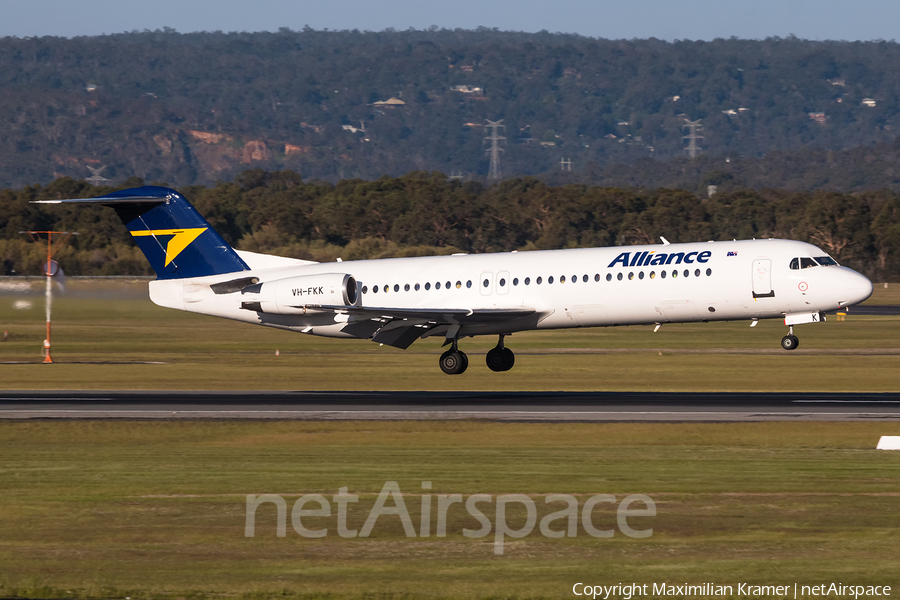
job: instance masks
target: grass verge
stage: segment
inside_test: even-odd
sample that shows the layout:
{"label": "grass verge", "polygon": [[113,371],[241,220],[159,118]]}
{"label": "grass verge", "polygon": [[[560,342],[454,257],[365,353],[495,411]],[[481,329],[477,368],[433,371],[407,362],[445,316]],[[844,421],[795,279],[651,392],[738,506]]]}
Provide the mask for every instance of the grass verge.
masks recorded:
{"label": "grass verge", "polygon": [[[900,586],[896,539],[900,531],[900,454],[871,449],[889,427],[875,423],[630,424],[504,424],[477,422],[165,422],[83,421],[75,422],[0,422],[0,476],[4,489],[0,517],[0,594],[34,597],[155,597],[440,598],[550,598],[570,596],[572,584],[743,582],[765,584],[842,582]],[[523,539],[507,539],[503,556],[494,555],[492,537],[467,538],[461,530],[480,526],[458,503],[448,511],[447,537],[436,537],[436,512],[432,512],[429,537],[407,537],[397,516],[380,516],[369,538],[344,539],[336,534],[336,516],[303,518],[306,528],[328,527],[326,538],[306,539],[294,531],[288,518],[286,537],[277,537],[274,504],[258,509],[255,538],[244,537],[246,494],[280,493],[290,507],[302,494],[319,493],[331,502],[341,486],[360,499],[348,509],[348,528],[360,529],[385,481],[397,481],[418,534],[423,495],[456,494],[529,495],[537,504],[538,520],[565,505],[543,503],[547,493],[572,494],[582,503],[593,494],[646,494],[656,502],[657,515],[629,520],[636,529],[653,528],[652,537],[632,540],[617,530],[611,539],[592,538],[579,523],[576,537],[552,539],[534,531]],[[617,527],[612,504],[595,509],[592,521],[600,528]],[[521,505],[506,515],[511,528],[523,527],[526,516]],[[482,504],[483,511],[496,526],[494,504]]]}

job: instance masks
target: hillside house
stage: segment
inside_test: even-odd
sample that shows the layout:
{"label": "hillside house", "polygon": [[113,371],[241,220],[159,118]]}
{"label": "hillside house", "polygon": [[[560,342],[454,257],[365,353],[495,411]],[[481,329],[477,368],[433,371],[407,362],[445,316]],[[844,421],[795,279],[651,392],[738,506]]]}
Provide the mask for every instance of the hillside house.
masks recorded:
{"label": "hillside house", "polygon": [[396,108],[405,106],[407,104],[405,102],[395,97],[392,97],[385,101],[376,101],[370,105],[374,107],[385,108]]}

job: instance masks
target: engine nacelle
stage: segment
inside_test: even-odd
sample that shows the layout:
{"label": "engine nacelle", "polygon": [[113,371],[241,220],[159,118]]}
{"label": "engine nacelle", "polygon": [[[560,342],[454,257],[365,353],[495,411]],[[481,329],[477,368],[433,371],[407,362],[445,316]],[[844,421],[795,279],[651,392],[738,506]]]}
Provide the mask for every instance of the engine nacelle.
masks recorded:
{"label": "engine nacelle", "polygon": [[252,285],[241,290],[242,297],[241,308],[272,314],[304,314],[308,312],[305,305],[354,305],[359,297],[356,279],[349,274],[327,273],[286,278]]}

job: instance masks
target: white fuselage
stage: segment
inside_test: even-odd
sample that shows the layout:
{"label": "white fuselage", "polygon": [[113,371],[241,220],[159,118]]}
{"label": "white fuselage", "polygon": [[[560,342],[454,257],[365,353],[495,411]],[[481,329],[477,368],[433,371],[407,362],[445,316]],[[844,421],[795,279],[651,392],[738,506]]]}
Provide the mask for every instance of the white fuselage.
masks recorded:
{"label": "white fuselage", "polygon": [[[814,314],[862,302],[872,293],[872,284],[866,277],[850,269],[834,265],[792,270],[792,258],[827,256],[821,249],[803,242],[784,240],[746,240],[736,241],[407,258],[304,264],[259,268],[244,272],[197,278],[153,281],[150,286],[151,298],[157,305],[331,337],[357,337],[342,331],[352,317],[331,312],[268,315],[242,308],[242,293],[213,293],[209,284],[253,276],[264,282],[315,274],[350,274],[359,285],[358,307],[428,309],[487,309],[534,308],[535,317],[500,323],[464,325],[458,336],[510,333],[523,330],[703,321],[780,318],[792,315]],[[443,334],[448,327],[436,327],[425,335]]]}

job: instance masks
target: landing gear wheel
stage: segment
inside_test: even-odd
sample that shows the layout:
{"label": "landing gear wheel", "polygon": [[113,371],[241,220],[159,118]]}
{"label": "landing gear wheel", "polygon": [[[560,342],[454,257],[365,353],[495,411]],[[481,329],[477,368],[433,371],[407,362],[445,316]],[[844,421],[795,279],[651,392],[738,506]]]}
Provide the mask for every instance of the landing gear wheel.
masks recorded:
{"label": "landing gear wheel", "polygon": [[515,356],[513,352],[508,348],[504,348],[503,351],[506,358],[506,366],[504,370],[508,371],[514,366],[515,362]]}
{"label": "landing gear wheel", "polygon": [[463,352],[456,350],[450,350],[441,355],[439,362],[440,367],[443,372],[450,375],[461,374],[468,368],[468,361],[467,356]]}
{"label": "landing gear wheel", "polygon": [[489,369],[495,372],[500,372],[506,370],[504,369],[506,358],[502,348],[493,348],[486,354],[486,363]]}
{"label": "landing gear wheel", "polygon": [[515,362],[515,355],[510,349],[506,348],[495,347],[488,352],[486,358],[486,364],[492,371],[499,372],[507,371],[511,369]]}
{"label": "landing gear wheel", "polygon": [[799,344],[799,339],[795,336],[791,335],[787,335],[782,338],[781,342],[781,346],[786,350],[792,350],[796,349]]}

